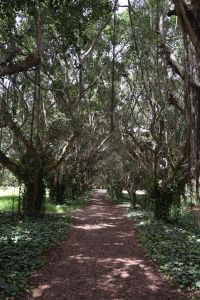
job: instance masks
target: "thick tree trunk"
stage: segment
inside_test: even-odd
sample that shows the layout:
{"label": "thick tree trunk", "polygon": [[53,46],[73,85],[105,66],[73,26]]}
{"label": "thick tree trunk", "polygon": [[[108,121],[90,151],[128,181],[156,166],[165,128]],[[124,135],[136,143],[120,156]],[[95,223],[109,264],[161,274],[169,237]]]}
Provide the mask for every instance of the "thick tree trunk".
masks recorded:
{"label": "thick tree trunk", "polygon": [[152,200],[153,198],[155,203],[154,208],[154,217],[157,219],[161,219],[165,220],[169,219],[171,212],[172,207],[173,207],[179,210],[181,206],[181,198],[184,193],[185,189],[185,185],[186,183],[184,178],[176,178],[170,183],[166,187],[162,187],[158,188],[159,187],[155,186],[152,196]]}
{"label": "thick tree trunk", "polygon": [[26,162],[23,173],[24,173],[22,180],[25,186],[22,201],[22,206],[23,212],[26,216],[33,217],[41,216],[44,212],[45,191],[44,170],[44,165],[36,159],[31,159],[28,164],[27,162]]}
{"label": "thick tree trunk", "polygon": [[59,165],[51,174],[48,181],[49,189],[49,193],[50,199],[53,203],[58,204],[64,204],[65,198],[65,193],[66,187],[65,189],[66,183],[66,179],[63,173],[63,166],[61,165]]}
{"label": "thick tree trunk", "polygon": [[170,211],[172,206],[173,200],[173,196],[170,194],[164,191],[163,192],[158,194],[156,198],[155,196],[155,200],[154,215],[155,219],[167,220],[168,219],[170,215]]}

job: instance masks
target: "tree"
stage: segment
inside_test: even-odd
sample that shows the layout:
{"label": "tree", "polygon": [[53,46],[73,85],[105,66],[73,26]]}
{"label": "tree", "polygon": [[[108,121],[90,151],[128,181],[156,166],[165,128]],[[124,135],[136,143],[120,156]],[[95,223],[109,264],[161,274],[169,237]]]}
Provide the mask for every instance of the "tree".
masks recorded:
{"label": "tree", "polygon": [[[74,197],[91,187],[98,173],[107,183],[114,196],[120,198],[124,187],[128,189],[134,208],[136,204],[136,192],[138,188],[147,189],[154,206],[154,213],[157,218],[168,218],[173,205],[179,206],[186,185],[196,178],[196,190],[198,196],[199,186],[199,96],[199,37],[198,2],[173,1],[175,9],[171,9],[171,1],[127,1],[127,9],[120,14],[118,1],[65,1],[26,1],[22,4],[19,0],[8,3],[1,1],[2,15],[0,26],[1,82],[1,140],[0,161],[3,166],[8,169],[25,185],[23,207],[26,214],[35,215],[42,213],[46,186],[50,188],[51,200],[57,203],[63,203],[67,197]],[[177,27],[174,15],[178,15],[182,27]]]}
{"label": "tree", "polygon": [[[101,33],[109,20],[110,4],[106,1],[99,6],[98,2],[91,1],[74,4],[66,1],[58,3],[48,1],[31,3],[26,2],[24,7],[17,1],[13,1],[12,5],[1,4],[5,14],[3,21],[10,27],[10,43],[18,44],[32,54],[27,54],[24,60],[18,59],[18,53],[6,60],[2,61],[2,91],[1,112],[3,123],[3,131],[9,129],[18,144],[12,156],[5,155],[6,144],[3,139],[0,159],[2,164],[12,172],[25,186],[23,207],[24,213],[31,216],[42,213],[45,194],[45,179],[50,171],[54,168],[57,173],[65,157],[75,140],[78,114],[77,109],[84,96],[93,86],[93,79],[84,77],[83,69],[86,68],[87,60],[94,50]],[[57,145],[51,138],[52,121],[58,123],[60,115],[64,117],[64,128],[58,132]],[[26,117],[22,125],[20,123],[20,114],[22,103],[26,109]],[[8,45],[7,36],[4,32],[1,42],[5,44],[5,52],[8,53]],[[94,10],[95,5],[104,11],[103,18],[99,17]],[[91,31],[90,39],[85,40],[87,30]],[[16,96],[23,99],[16,104]],[[28,64],[30,55],[33,59],[32,63]],[[67,17],[72,21],[66,26]],[[34,67],[30,73],[23,73]],[[54,17],[59,12],[59,20]],[[31,27],[35,22],[35,30]],[[51,30],[44,31],[47,26]],[[65,30],[70,34],[65,36]],[[23,45],[24,41],[27,41],[27,45]],[[33,52],[31,48],[37,48]]]}

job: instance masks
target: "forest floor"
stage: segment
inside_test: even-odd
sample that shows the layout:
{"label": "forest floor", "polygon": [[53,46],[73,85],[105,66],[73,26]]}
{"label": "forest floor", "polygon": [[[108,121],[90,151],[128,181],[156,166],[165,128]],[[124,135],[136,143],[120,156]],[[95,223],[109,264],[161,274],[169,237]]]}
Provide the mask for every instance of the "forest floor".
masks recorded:
{"label": "forest floor", "polygon": [[172,288],[162,274],[158,272],[152,261],[146,256],[144,251],[138,240],[137,235],[133,227],[133,222],[123,213],[122,209],[106,200],[105,192],[101,191],[93,192],[91,199],[85,207],[73,213],[76,220],[73,228],[64,242],[51,253],[49,259],[48,264],[34,274],[31,280],[31,290],[24,300],[36,299],[51,300],[108,300],[112,299],[119,300],[142,300],[144,299],[153,300],[187,299],[188,297],[176,288]]}

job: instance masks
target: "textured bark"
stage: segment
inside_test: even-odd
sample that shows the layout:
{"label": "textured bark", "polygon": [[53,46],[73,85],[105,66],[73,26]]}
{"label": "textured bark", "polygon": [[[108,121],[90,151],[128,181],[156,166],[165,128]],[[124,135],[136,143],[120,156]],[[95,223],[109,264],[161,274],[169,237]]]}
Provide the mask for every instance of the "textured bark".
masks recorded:
{"label": "textured bark", "polygon": [[26,216],[33,217],[42,215],[44,211],[45,190],[44,178],[42,170],[36,169],[34,171],[33,169],[31,176],[26,176],[28,177],[24,178],[25,189],[23,197],[23,212]]}

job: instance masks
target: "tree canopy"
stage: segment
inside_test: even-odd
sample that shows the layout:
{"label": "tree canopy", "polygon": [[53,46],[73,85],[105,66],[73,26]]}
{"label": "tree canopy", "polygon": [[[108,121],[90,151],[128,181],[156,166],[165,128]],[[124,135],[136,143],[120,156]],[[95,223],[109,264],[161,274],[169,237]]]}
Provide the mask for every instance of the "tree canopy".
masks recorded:
{"label": "tree canopy", "polygon": [[2,166],[12,172],[19,182],[24,185],[23,204],[23,213],[31,216],[43,213],[45,193],[47,187],[53,201],[63,202],[66,197],[72,197],[85,191],[95,185],[102,185],[108,188],[114,197],[120,197],[123,189],[128,189],[134,207],[136,189],[145,189],[154,206],[155,217],[167,218],[173,205],[180,206],[180,200],[184,193],[186,185],[191,188],[196,187],[196,195],[199,200],[200,106],[199,92],[200,22],[200,1],[173,0],[157,1],[110,1],[106,0],[64,1],[55,0],[9,1],[1,1],[0,3],[1,10],[0,25],[0,112],[1,116],[0,129],[0,162]]}

